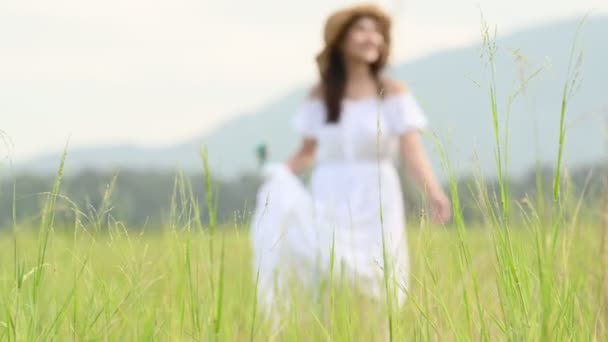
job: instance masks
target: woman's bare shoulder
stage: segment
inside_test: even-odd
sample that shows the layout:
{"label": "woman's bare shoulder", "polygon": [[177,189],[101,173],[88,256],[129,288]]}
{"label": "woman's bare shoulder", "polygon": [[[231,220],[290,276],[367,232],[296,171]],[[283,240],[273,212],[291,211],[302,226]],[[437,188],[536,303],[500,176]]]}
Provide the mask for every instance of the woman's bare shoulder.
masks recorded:
{"label": "woman's bare shoulder", "polygon": [[404,82],[397,80],[388,78],[384,78],[381,80],[384,91],[387,96],[395,96],[407,94],[409,90],[408,86]]}
{"label": "woman's bare shoulder", "polygon": [[321,83],[317,83],[309,90],[308,94],[308,98],[317,100],[322,98],[323,96],[323,87]]}

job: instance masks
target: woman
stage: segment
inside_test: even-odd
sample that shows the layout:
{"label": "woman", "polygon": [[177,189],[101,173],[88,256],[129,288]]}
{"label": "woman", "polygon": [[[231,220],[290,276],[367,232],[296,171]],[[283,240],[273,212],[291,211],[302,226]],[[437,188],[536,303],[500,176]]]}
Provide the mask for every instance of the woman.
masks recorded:
{"label": "woman", "polygon": [[[387,63],[391,41],[389,16],[379,8],[369,4],[344,9],[329,17],[325,29],[325,47],[317,58],[321,82],[313,89],[296,114],[294,124],[302,139],[301,148],[284,164],[272,165],[266,169],[266,181],[258,193],[258,205],[254,214],[252,229],[256,276],[260,303],[266,310],[281,302],[276,296],[289,287],[287,279],[294,275],[298,282],[314,289],[318,281],[334,268],[339,269],[364,294],[378,299],[388,293],[403,303],[407,289],[408,260],[403,202],[399,178],[391,158],[399,151],[411,174],[426,193],[434,221],[441,224],[446,223],[450,216],[450,203],[434,176],[420,141],[419,132],[426,124],[425,116],[407,87],[399,82],[383,77],[381,73]],[[315,160],[310,191],[304,188],[294,175],[307,170]]]}

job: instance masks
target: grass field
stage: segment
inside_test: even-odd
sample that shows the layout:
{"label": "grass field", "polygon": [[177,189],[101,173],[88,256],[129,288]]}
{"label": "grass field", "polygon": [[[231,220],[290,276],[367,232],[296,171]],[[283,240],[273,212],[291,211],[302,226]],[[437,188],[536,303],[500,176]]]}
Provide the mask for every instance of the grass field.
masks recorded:
{"label": "grass field", "polygon": [[[73,234],[51,232],[48,237],[44,260],[38,259],[41,241],[39,236],[27,233],[2,235],[0,239],[0,260],[4,261],[0,273],[0,340],[113,340],[172,340],[266,341],[271,337],[267,322],[255,311],[255,287],[251,270],[248,234],[243,230],[226,230],[211,237],[208,233],[191,231],[138,234],[115,228],[106,234],[77,231]],[[455,229],[423,227],[409,230],[413,282],[408,302],[402,309],[394,311],[393,340],[547,340],[604,340],[608,337],[606,295],[606,255],[602,256],[599,226],[581,226],[561,231],[553,252],[538,254],[537,243],[549,246],[551,241],[537,241],[538,234],[522,228],[511,230],[509,250],[501,250],[500,233],[491,229],[473,229],[460,239]],[[386,312],[375,310],[367,303],[337,288],[323,318],[304,300],[293,309],[277,340],[303,340],[370,341],[388,337]],[[464,266],[461,242],[465,244],[471,261]],[[510,261],[500,259],[510,253]]]}

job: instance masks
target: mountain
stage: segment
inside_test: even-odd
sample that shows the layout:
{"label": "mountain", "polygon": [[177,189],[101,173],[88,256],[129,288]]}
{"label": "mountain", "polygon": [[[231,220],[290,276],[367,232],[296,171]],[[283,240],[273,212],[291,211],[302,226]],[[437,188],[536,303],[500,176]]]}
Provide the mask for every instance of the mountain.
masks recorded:
{"label": "mountain", "polygon": [[[538,160],[543,163],[554,163],[557,153],[562,91],[567,78],[571,48],[580,20],[569,20],[531,29],[497,39],[496,70],[499,121],[504,131],[509,98],[521,84],[522,75],[529,75],[540,67],[545,67],[525,88],[512,104],[509,119],[509,171],[513,176],[526,171]],[[478,167],[487,175],[495,175],[495,142],[489,93],[490,68],[481,56],[483,49],[480,44],[470,47],[445,51],[405,64],[397,65],[388,71],[390,75],[407,83],[420,101],[430,120],[430,131],[442,141],[457,174],[467,173]],[[198,152],[201,145],[207,146],[212,169],[223,176],[230,177],[255,167],[254,149],[261,141],[268,144],[272,159],[285,159],[297,145],[299,139],[290,128],[291,117],[306,92],[306,86],[286,94],[267,106],[240,116],[206,135],[164,148],[148,149],[131,146],[113,146],[101,148],[83,148],[70,150],[67,166],[69,171],[87,168],[105,169],[116,167],[135,169],[142,168],[174,168],[179,165],[186,170],[201,170],[202,166]],[[583,24],[577,42],[583,51],[582,78],[575,86],[576,91],[569,102],[566,117],[565,157],[568,166],[576,166],[601,160],[605,154],[605,128],[608,117],[608,47],[605,43],[608,30],[608,17],[591,17]],[[43,172],[53,170],[58,164],[59,154],[52,154],[20,164],[17,168]],[[424,139],[435,167],[442,168],[432,139]]]}

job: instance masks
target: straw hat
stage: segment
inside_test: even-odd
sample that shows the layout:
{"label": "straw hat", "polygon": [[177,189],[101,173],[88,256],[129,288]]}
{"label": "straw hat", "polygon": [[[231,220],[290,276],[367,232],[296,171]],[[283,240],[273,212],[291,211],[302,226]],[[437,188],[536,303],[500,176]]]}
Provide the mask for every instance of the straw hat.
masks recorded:
{"label": "straw hat", "polygon": [[322,51],[318,54],[316,59],[321,75],[324,75],[329,65],[332,51],[334,50],[348,27],[356,18],[368,16],[376,19],[380,24],[385,41],[385,47],[381,53],[379,63],[382,67],[387,64],[390,47],[391,37],[391,20],[390,15],[377,5],[371,4],[361,4],[342,9],[331,15],[326,21],[324,33],[324,39],[325,45]]}

